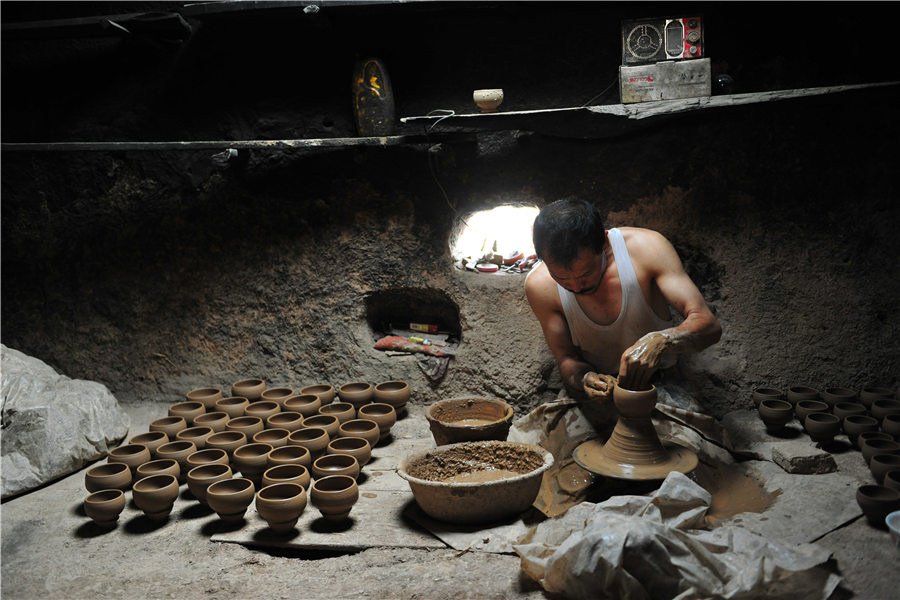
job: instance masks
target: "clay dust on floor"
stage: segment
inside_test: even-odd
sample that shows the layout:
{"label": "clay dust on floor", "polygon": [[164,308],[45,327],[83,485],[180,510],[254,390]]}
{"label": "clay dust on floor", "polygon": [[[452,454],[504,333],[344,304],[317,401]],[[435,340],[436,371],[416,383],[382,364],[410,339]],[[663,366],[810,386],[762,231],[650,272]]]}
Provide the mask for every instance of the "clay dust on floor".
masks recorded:
{"label": "clay dust on floor", "polygon": [[725,468],[715,469],[702,464],[694,472],[694,479],[712,495],[712,501],[706,516],[707,523],[713,527],[725,520],[738,514],[746,512],[764,513],[782,493],[781,488],[769,492],[761,482],[735,468]]}

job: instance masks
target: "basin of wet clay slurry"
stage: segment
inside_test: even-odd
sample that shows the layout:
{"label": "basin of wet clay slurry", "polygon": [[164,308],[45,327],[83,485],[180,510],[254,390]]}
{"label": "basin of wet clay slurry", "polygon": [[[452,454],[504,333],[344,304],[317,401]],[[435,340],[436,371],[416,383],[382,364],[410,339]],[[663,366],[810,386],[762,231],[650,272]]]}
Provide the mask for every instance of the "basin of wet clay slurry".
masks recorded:
{"label": "basin of wet clay slurry", "polygon": [[688,473],[694,470],[698,462],[696,454],[686,448],[678,446],[664,447],[657,434],[651,420],[651,415],[656,403],[657,395],[655,387],[642,391],[627,390],[616,385],[613,394],[615,406],[619,414],[619,418],[610,437],[605,443],[598,440],[590,440],[575,448],[572,457],[578,465],[593,473],[613,478],[629,480],[650,480],[663,479],[672,471]]}
{"label": "basin of wet clay slurry", "polygon": [[433,437],[437,446],[467,441],[506,440],[513,417],[513,408],[503,400],[490,398],[461,398],[441,400],[426,408],[426,417]]}

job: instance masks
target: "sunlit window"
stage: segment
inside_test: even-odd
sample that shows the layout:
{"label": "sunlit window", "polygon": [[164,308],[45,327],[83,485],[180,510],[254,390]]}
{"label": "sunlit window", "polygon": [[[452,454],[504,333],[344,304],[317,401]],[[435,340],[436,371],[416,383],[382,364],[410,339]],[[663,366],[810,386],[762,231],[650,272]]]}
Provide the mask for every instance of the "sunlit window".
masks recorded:
{"label": "sunlit window", "polygon": [[520,255],[527,257],[534,253],[532,242],[532,224],[539,211],[536,206],[504,205],[492,209],[474,213],[466,217],[462,229],[451,250],[455,260],[468,258],[477,262],[491,254],[498,254],[508,259]]}

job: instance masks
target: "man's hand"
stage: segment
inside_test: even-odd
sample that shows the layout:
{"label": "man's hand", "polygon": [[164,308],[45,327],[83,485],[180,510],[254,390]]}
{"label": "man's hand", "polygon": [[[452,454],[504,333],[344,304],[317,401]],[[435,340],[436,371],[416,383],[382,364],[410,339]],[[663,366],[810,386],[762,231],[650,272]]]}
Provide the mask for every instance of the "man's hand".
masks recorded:
{"label": "man's hand", "polygon": [[657,331],[648,333],[642,337],[633,345],[624,352],[621,359],[618,380],[621,387],[631,390],[646,390],[650,388],[650,379],[659,367],[662,354],[673,339],[669,333]]}
{"label": "man's hand", "polygon": [[590,400],[598,400],[603,401],[608,400],[612,400],[613,394],[613,389],[616,383],[616,378],[610,375],[587,372],[583,377],[582,382],[584,390]]}

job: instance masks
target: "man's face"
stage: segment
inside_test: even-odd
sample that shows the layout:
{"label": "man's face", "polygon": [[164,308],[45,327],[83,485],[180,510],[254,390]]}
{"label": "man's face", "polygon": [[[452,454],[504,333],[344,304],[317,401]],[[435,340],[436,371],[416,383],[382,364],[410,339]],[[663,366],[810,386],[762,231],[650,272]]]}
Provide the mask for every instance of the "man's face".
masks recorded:
{"label": "man's face", "polygon": [[567,267],[544,260],[550,276],[561,286],[572,293],[580,295],[587,295],[596,291],[599,287],[606,269],[605,253],[598,254],[587,248],[581,248],[574,262]]}

